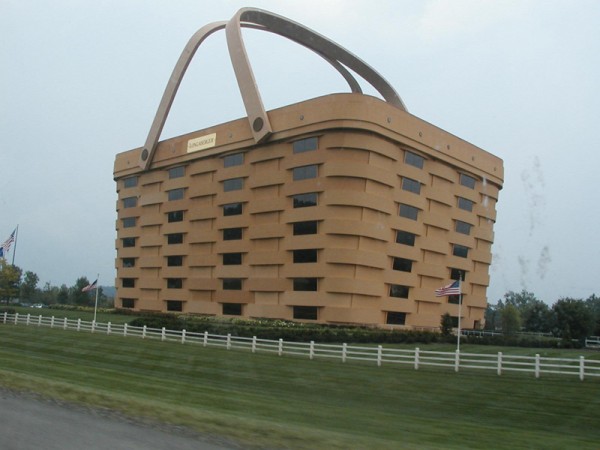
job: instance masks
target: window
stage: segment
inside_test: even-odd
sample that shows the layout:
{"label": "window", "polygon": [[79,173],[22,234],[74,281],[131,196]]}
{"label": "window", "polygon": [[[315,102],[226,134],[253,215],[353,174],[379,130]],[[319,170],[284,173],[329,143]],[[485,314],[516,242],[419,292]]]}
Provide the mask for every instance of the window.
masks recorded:
{"label": "window", "polygon": [[455,231],[462,234],[469,235],[471,230],[472,225],[468,223],[462,221],[456,220],[455,225]]}
{"label": "window", "polygon": [[137,206],[137,197],[127,197],[122,200],[123,204],[123,208],[132,208]]}
{"label": "window", "polygon": [[293,250],[293,263],[308,263],[317,262],[317,249],[302,249],[300,250]]}
{"label": "window", "polygon": [[222,280],[222,289],[225,290],[241,290],[242,288],[242,279],[238,278],[226,278]]}
{"label": "window", "polygon": [[405,154],[404,162],[409,165],[422,169],[424,165],[424,158],[418,155],[408,151],[406,151]]}
{"label": "window", "polygon": [[460,197],[458,197],[458,206],[459,208],[467,211],[472,212],[474,203],[473,201]]}
{"label": "window", "polygon": [[223,254],[222,255],[222,261],[223,265],[238,265],[242,264],[242,253],[225,253]]}
{"label": "window", "polygon": [[136,187],[138,183],[138,177],[136,176],[132,176],[123,179],[123,187],[125,188],[129,188]]}
{"label": "window", "polygon": [[390,297],[401,298],[408,298],[409,294],[409,286],[391,284],[390,287],[389,295]]}
{"label": "window", "polygon": [[230,203],[232,204],[227,204],[223,205],[223,214],[224,216],[228,216],[241,215],[243,210],[242,203]]}
{"label": "window", "polygon": [[129,217],[127,218],[123,218],[122,220],[122,224],[123,228],[128,228],[135,227],[136,225],[136,217]]}
{"label": "window", "polygon": [[224,166],[225,167],[229,167],[241,165],[244,163],[244,154],[242,153],[238,153],[234,154],[228,155],[223,158]]}
{"label": "window", "polygon": [[293,142],[293,153],[299,153],[316,150],[318,147],[318,137],[311,137]]}
{"label": "window", "polygon": [[471,189],[475,188],[476,179],[468,175],[464,174],[461,173],[460,176],[459,181],[460,179],[460,184]]}
{"label": "window", "polygon": [[405,325],[406,319],[406,313],[400,312],[387,312],[386,317],[386,324],[395,325]]}
{"label": "window", "polygon": [[393,270],[401,271],[406,272],[411,272],[412,268],[412,265],[413,261],[408,259],[396,257],[394,257],[393,260]]}
{"label": "window", "polygon": [[223,303],[222,306],[222,314],[225,315],[230,315],[241,316],[242,314],[242,304],[238,303]]}
{"label": "window", "polygon": [[397,230],[396,237],[396,243],[402,244],[404,245],[413,246],[415,245],[415,241],[416,235],[407,231]]}
{"label": "window", "polygon": [[461,269],[451,268],[450,271],[450,278],[454,280],[463,280],[463,282],[466,278],[466,271]]}
{"label": "window", "polygon": [[135,258],[122,258],[122,267],[125,268],[130,268],[135,266]]}
{"label": "window", "polygon": [[184,188],[177,188],[179,189],[175,189],[167,191],[168,196],[168,200],[171,201],[180,200],[184,198],[185,190]]}
{"label": "window", "polygon": [[304,194],[293,195],[293,207],[298,208],[316,206],[317,204],[317,193],[308,193]]}
{"label": "window", "polygon": [[293,318],[301,320],[317,320],[318,308],[309,306],[293,306]]}
{"label": "window", "polygon": [[402,189],[406,191],[412,192],[418,194],[420,194],[420,189],[421,185],[418,181],[408,178],[402,177]]}
{"label": "window", "polygon": [[318,221],[303,221],[301,222],[297,222],[293,223],[293,235],[304,235],[317,234],[318,230]]}
{"label": "window", "polygon": [[223,240],[238,240],[242,239],[242,228],[229,228],[227,229],[223,229]]}
{"label": "window", "polygon": [[400,204],[399,213],[400,216],[403,217],[416,221],[418,219],[418,215],[419,209],[413,206],[408,205],[404,204]]}
{"label": "window", "polygon": [[453,244],[453,255],[458,257],[467,258],[469,249],[468,247],[456,244]]}
{"label": "window", "polygon": [[171,234],[167,234],[167,244],[169,245],[178,244],[182,244],[183,242],[183,233],[173,233]]}
{"label": "window", "polygon": [[183,303],[182,301],[174,300],[168,300],[166,301],[167,307],[167,311],[179,312],[183,311]]}
{"label": "window", "polygon": [[174,211],[167,213],[168,222],[170,223],[179,222],[183,221],[184,217],[184,211]]}
{"label": "window", "polygon": [[135,299],[131,298],[122,298],[121,301],[122,308],[134,308],[135,303]]}
{"label": "window", "polygon": [[183,279],[179,278],[167,278],[167,288],[170,289],[182,289],[183,285]]}
{"label": "window", "polygon": [[293,278],[293,291],[317,291],[318,284],[317,282],[317,278]]}
{"label": "window", "polygon": [[134,288],[135,286],[135,278],[122,278],[122,287],[125,288]]}
{"label": "window", "polygon": [[184,176],[185,174],[185,166],[177,166],[179,167],[170,168],[168,172],[169,172],[169,179],[180,178]]}
{"label": "window", "polygon": [[461,300],[460,295],[451,295],[449,296],[448,297],[448,303],[451,304],[461,304]]}
{"label": "window", "polygon": [[315,178],[318,176],[318,165],[309,165],[307,166],[297,167],[293,169],[293,180],[296,181]]}
{"label": "window", "polygon": [[171,256],[167,256],[167,266],[172,267],[179,267],[183,265],[183,256],[179,255],[173,255]]}
{"label": "window", "polygon": [[225,180],[223,182],[223,188],[224,192],[226,192],[243,189],[243,183],[244,179],[242,178],[235,178],[231,179]]}
{"label": "window", "polygon": [[136,243],[136,238],[134,237],[130,237],[126,238],[123,238],[122,240],[122,244],[123,248],[126,248],[135,247]]}

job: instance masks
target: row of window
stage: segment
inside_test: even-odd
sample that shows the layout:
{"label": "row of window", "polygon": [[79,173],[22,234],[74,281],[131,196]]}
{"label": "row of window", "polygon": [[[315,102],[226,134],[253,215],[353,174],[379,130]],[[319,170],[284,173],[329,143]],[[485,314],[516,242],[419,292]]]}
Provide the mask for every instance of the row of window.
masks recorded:
{"label": "row of window", "polygon": [[[305,292],[318,291],[318,278],[309,277],[292,278],[293,286],[293,291]],[[242,290],[243,280],[242,278],[222,278],[222,290]],[[183,278],[166,278],[166,284],[168,289],[183,289]],[[135,288],[136,278],[121,278],[121,287],[126,288]]]}

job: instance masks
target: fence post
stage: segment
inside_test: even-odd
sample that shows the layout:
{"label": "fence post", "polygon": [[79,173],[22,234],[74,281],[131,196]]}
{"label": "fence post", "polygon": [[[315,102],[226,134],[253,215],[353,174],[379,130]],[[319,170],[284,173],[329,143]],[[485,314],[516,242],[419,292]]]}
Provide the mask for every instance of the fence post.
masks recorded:
{"label": "fence post", "polygon": [[537,354],[535,356],[535,377],[538,378],[539,378],[540,374],[540,356],[541,355]]}
{"label": "fence post", "polygon": [[38,317],[38,326],[41,326],[42,321],[42,317],[41,313]]}
{"label": "fence post", "polygon": [[282,356],[283,350],[283,340],[284,339],[280,338],[278,344],[278,356]]}
{"label": "fence post", "polygon": [[415,348],[414,362],[414,369],[417,370],[419,369],[420,357],[420,350],[417,346],[417,348]]}
{"label": "fence post", "polygon": [[229,332],[227,335],[227,342],[226,346],[227,350],[230,350],[231,348],[231,335]]}
{"label": "fence post", "polygon": [[128,329],[127,331],[128,324],[126,323],[124,323],[123,328],[123,336],[126,337],[127,335],[127,333]]}
{"label": "fence post", "polygon": [[[52,328],[54,327],[55,317],[53,316],[51,316],[51,322],[50,327]],[[18,317],[18,314],[17,315]],[[15,321],[16,323],[16,320]]]}
{"label": "fence post", "polygon": [[497,367],[497,375],[500,376],[502,371],[502,356],[503,356],[502,352],[498,352]]}
{"label": "fence post", "polygon": [[63,329],[66,330],[67,330],[67,319],[65,316],[63,324]]}
{"label": "fence post", "polygon": [[256,336],[253,336],[252,341],[252,353],[254,353],[256,352],[256,348],[257,338]]}
{"label": "fence post", "polygon": [[342,350],[342,362],[344,363],[346,362],[347,352],[347,343],[343,343]]}
{"label": "fence post", "polygon": [[3,323],[6,324],[7,320],[7,316],[8,314],[5,310],[3,317]]}
{"label": "fence post", "polygon": [[460,351],[458,348],[455,352],[455,372],[457,372],[459,371],[460,361]]}
{"label": "fence post", "polygon": [[383,348],[382,345],[378,345],[377,352],[377,365],[380,366],[381,366],[382,362],[382,352]]}
{"label": "fence post", "polygon": [[96,325],[96,321],[94,319],[92,322],[91,333],[94,333]]}
{"label": "fence post", "polygon": [[204,333],[203,344],[203,346],[206,347],[208,342],[208,333],[206,330]]}
{"label": "fence post", "polygon": [[186,331],[184,328],[181,333],[181,343],[184,344],[185,342],[186,335]]}
{"label": "fence post", "polygon": [[145,339],[146,337],[147,330],[147,326],[145,325],[143,325],[142,334],[142,338]]}
{"label": "fence post", "polygon": [[111,331],[111,324],[110,320],[107,324],[107,335],[110,335]]}
{"label": "fence post", "polygon": [[165,341],[166,339],[166,328],[164,327],[162,327],[161,332],[161,341]]}
{"label": "fence post", "polygon": [[310,341],[309,352],[309,358],[311,361],[314,357],[314,341]]}
{"label": "fence post", "polygon": [[18,318],[19,314],[20,313],[16,312],[14,318],[14,324],[17,325],[18,323]]}
{"label": "fence post", "polygon": [[26,325],[29,326],[30,324],[30,315],[29,313],[27,314]]}
{"label": "fence post", "polygon": [[580,380],[582,381],[584,380],[585,370],[585,361],[584,356],[580,356],[579,375]]}
{"label": "fence post", "polygon": [[76,331],[78,331],[79,332],[81,328],[81,320],[79,317],[77,320],[77,324]]}

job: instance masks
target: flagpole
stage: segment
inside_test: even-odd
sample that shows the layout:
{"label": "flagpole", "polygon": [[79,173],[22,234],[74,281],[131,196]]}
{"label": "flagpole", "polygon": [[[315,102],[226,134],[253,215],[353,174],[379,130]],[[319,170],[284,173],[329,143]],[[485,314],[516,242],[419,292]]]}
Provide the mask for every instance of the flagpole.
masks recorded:
{"label": "flagpole", "polygon": [[457,344],[457,352],[460,352],[460,348],[461,328],[462,304],[462,278],[463,277],[459,276],[459,300],[458,323]]}
{"label": "flagpole", "polygon": [[96,320],[97,310],[98,299],[98,295],[99,283],[98,284],[99,279],[99,275],[98,273],[96,284],[96,292],[95,299],[94,316],[93,321],[95,324]]}
{"label": "flagpole", "polygon": [[12,264],[14,267],[14,263],[16,251],[17,245],[18,229],[19,225],[17,223],[17,226],[15,230],[15,236],[13,252],[12,257]]}

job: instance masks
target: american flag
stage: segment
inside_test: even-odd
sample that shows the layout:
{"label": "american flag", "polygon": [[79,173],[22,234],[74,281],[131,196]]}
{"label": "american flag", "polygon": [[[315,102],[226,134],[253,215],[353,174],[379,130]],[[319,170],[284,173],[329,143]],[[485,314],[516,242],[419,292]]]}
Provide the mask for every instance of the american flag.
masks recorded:
{"label": "american flag", "polygon": [[93,283],[89,284],[83,288],[82,287],[82,292],[86,292],[90,291],[94,289],[96,289],[97,286],[96,285],[98,280],[96,279]]}
{"label": "american flag", "polygon": [[461,293],[460,281],[458,280],[457,280],[443,287],[439,288],[435,290],[435,296],[437,297],[455,295],[460,295]]}
{"label": "american flag", "polygon": [[16,228],[11,234],[7,240],[1,245],[2,253],[5,254],[9,251],[12,244],[15,240],[15,238]]}

